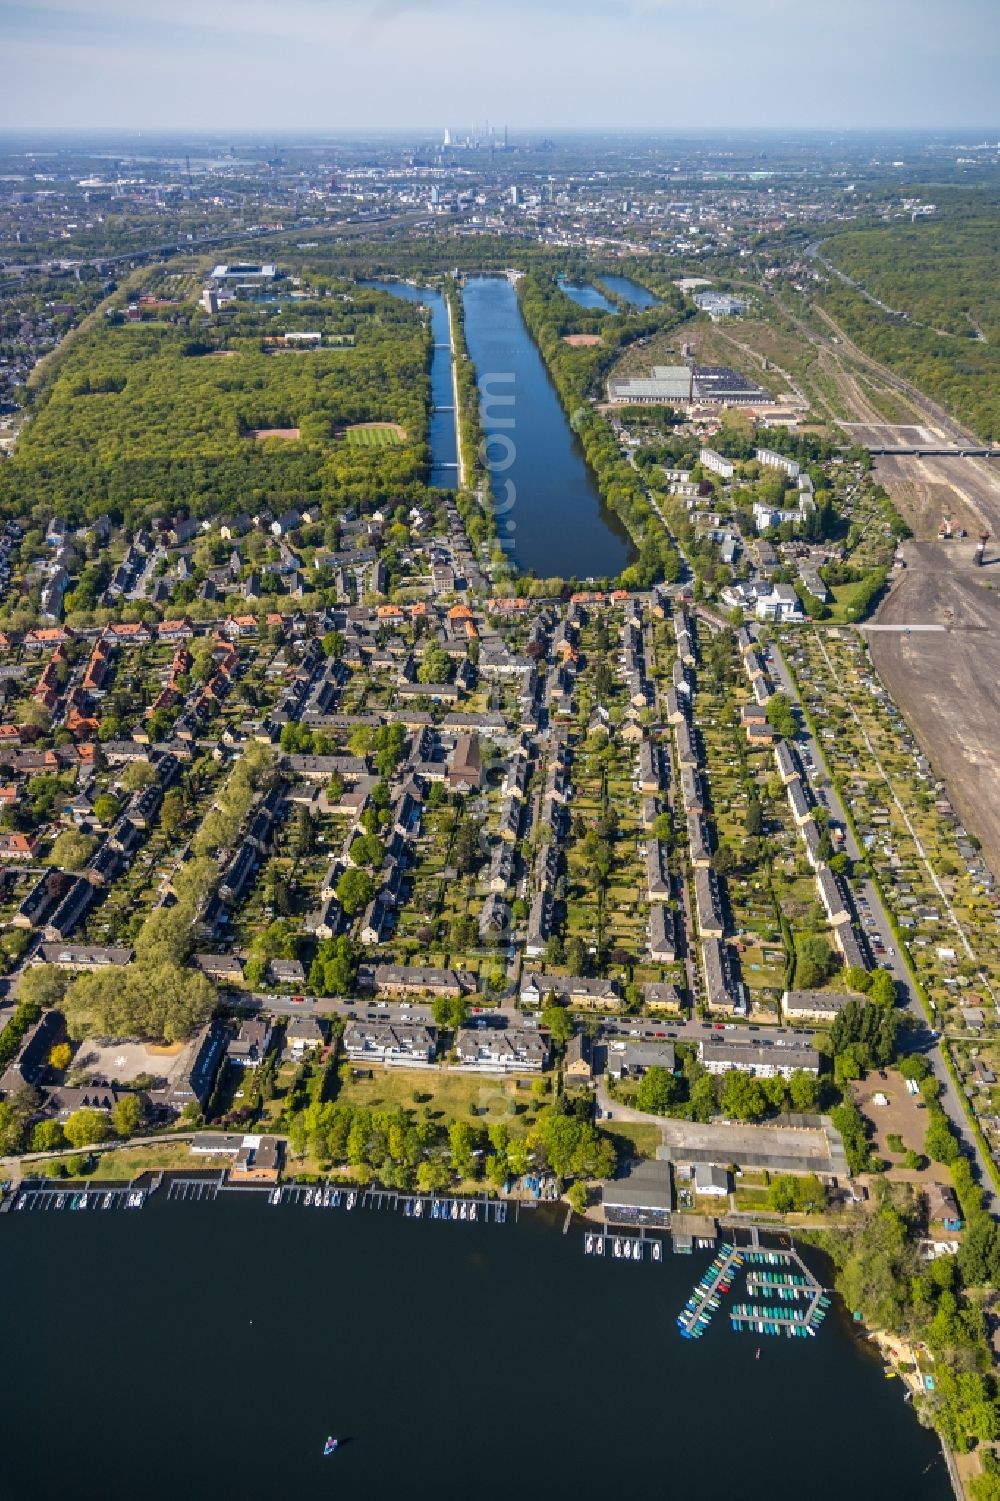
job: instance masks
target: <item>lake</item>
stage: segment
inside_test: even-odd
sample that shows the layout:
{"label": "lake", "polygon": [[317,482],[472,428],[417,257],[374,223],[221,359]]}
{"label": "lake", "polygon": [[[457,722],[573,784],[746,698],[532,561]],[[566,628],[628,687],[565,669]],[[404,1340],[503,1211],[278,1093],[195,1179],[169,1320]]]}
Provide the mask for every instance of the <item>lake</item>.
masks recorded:
{"label": "lake", "polygon": [[[843,1501],[844,1495],[947,1501],[951,1494],[939,1447],[844,1322],[831,1316],[815,1340],[789,1341],[734,1334],[720,1316],[697,1343],[681,1340],[674,1319],[712,1252],[637,1265],[584,1258],[579,1228],[564,1237],[546,1211],[525,1212],[503,1225],[416,1221],[388,1211],[269,1207],[265,1194],[223,1194],[214,1202],[168,1203],[162,1190],[141,1212],[13,1213],[0,1221],[7,1298],[2,1436],[4,1501],[133,1501],[217,1498],[364,1501],[398,1498],[578,1498],[582,1492],[737,1498],[741,1501]],[[336,1455],[321,1458],[327,1433],[343,1440]]]}
{"label": "lake", "polygon": [[560,290],[573,301],[583,308],[615,312],[615,305],[598,289],[589,285],[572,284],[560,276],[558,282]]}
{"label": "lake", "polygon": [[541,356],[525,326],[514,287],[505,277],[471,277],[462,288],[466,343],[476,370],[481,397],[482,423],[488,443],[499,536],[516,567],[546,577],[614,577],[634,556],[626,528],[603,503],[596,480],[572,431]]}
{"label": "lake", "polygon": [[616,275],[601,275],[602,284],[614,293],[623,298],[635,308],[642,310],[648,309],[656,304],[657,298],[644,287],[627,278]]}
{"label": "lake", "polygon": [[449,327],[447,309],[441,292],[428,288],[416,287],[401,281],[368,280],[360,284],[429,308],[434,343],[430,370],[431,404],[428,438],[431,455],[430,484],[442,488],[456,489],[458,484],[456,423]]}

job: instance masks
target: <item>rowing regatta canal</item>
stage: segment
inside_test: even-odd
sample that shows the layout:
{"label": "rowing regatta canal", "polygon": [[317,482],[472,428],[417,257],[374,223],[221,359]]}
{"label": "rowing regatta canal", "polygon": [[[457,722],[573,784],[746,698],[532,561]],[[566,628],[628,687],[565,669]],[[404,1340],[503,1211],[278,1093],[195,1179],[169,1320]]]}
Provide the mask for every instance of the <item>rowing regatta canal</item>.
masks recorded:
{"label": "rowing regatta canal", "polygon": [[[1,1422],[4,1501],[134,1501],[336,1497],[341,1501],[405,1497],[578,1499],[580,1495],[665,1494],[761,1501],[842,1501],[845,1494],[945,1501],[951,1493],[938,1444],[904,1403],[901,1389],[834,1316],[815,1340],[761,1340],[733,1333],[722,1317],[696,1343],[679,1338],[676,1315],[712,1258],[709,1250],[636,1264],[584,1256],[580,1231],[565,1235],[546,1210],[523,1211],[503,1224],[413,1220],[399,1212],[270,1206],[265,1193],[223,1194],[213,1201],[170,1202],[161,1191],[140,1211],[8,1214],[0,1222],[5,1288],[5,1385]],[[327,1434],[342,1440],[335,1456],[321,1457]]]}
{"label": "rowing regatta canal", "polygon": [[468,351],[476,371],[481,417],[495,505],[498,537],[508,559],[522,571],[532,571],[541,577],[613,578],[631,561],[635,550],[620,519],[604,505],[595,475],[590,469],[541,356],[524,323],[516,290],[505,277],[471,276],[463,286],[464,327]]}

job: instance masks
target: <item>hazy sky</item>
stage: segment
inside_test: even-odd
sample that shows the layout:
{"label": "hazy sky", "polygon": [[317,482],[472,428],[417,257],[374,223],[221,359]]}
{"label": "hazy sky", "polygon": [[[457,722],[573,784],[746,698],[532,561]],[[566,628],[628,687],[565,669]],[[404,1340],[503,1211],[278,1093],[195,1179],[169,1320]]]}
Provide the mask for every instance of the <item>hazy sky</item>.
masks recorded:
{"label": "hazy sky", "polygon": [[652,128],[793,125],[987,126],[998,122],[999,0],[696,0],[277,0],[0,0],[0,127],[330,128],[415,125],[459,130],[484,117],[516,127],[633,125]]}

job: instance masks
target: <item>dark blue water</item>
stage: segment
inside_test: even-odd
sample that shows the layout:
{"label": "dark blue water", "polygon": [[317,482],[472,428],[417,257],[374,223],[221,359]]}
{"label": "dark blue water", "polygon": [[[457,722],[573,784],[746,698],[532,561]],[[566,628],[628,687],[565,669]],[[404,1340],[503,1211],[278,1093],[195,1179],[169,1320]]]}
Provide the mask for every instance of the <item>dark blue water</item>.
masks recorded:
{"label": "dark blue water", "polygon": [[634,307],[641,310],[648,309],[656,304],[657,298],[644,287],[627,278],[616,275],[601,275],[601,281],[609,290],[622,297]]}
{"label": "dark blue water", "polygon": [[[538,1210],[504,1226],[417,1221],[389,1212],[271,1208],[262,1194],[198,1203],[168,1203],[161,1195],[140,1212],[15,1213],[0,1220],[4,1281],[4,1395],[0,1410],[3,1501],[284,1501],[509,1500],[578,1501],[582,1494],[780,1501],[844,1501],[844,1497],[948,1501],[951,1494],[938,1445],[846,1325],[830,1317],[815,1340],[789,1341],[734,1334],[720,1315],[699,1342],[681,1340],[674,1319],[709,1260],[708,1252],[638,1266],[583,1257],[580,1230],[565,1235]],[[328,1433],[343,1441],[331,1459],[321,1457]]]}
{"label": "dark blue water", "polygon": [[466,343],[476,369],[497,514],[498,533],[506,553],[522,571],[533,570],[541,577],[611,578],[618,574],[634,553],[625,528],[603,504],[594,475],[586,463],[540,355],[525,326],[514,286],[504,277],[475,277],[466,282],[463,292]]}
{"label": "dark blue water", "polygon": [[574,284],[567,281],[560,275],[558,282],[560,290],[573,301],[583,308],[615,312],[614,306],[603,293],[593,286]]}
{"label": "dark blue water", "polygon": [[404,281],[365,281],[361,284],[429,308],[434,345],[430,373],[432,409],[430,417],[428,438],[431,455],[429,483],[437,487],[455,489],[458,484],[456,423],[451,355],[447,309],[443,296],[436,290],[411,286]]}

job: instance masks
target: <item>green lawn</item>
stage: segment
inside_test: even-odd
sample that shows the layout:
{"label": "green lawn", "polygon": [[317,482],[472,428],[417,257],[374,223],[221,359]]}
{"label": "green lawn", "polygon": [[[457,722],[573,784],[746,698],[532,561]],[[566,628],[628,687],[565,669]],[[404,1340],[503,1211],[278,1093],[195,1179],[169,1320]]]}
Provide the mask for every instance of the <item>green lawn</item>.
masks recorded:
{"label": "green lawn", "polygon": [[612,1126],[602,1124],[598,1128],[611,1139],[620,1157],[636,1154],[642,1157],[654,1158],[662,1139],[660,1129],[655,1125],[636,1122],[617,1122]]}
{"label": "green lawn", "polygon": [[363,424],[349,427],[345,430],[344,437],[345,442],[352,446],[375,448],[401,446],[405,441],[405,432],[396,424]]}
{"label": "green lawn", "polygon": [[[534,1080],[463,1074],[455,1070],[373,1069],[371,1078],[355,1078],[350,1064],[341,1067],[338,1099],[356,1106],[377,1109],[426,1110],[432,1119],[474,1119],[483,1124],[502,1119],[514,1128],[521,1128],[532,1122],[541,1101],[533,1090]],[[523,1109],[516,1115],[510,1112],[508,1104],[514,1100]]]}

